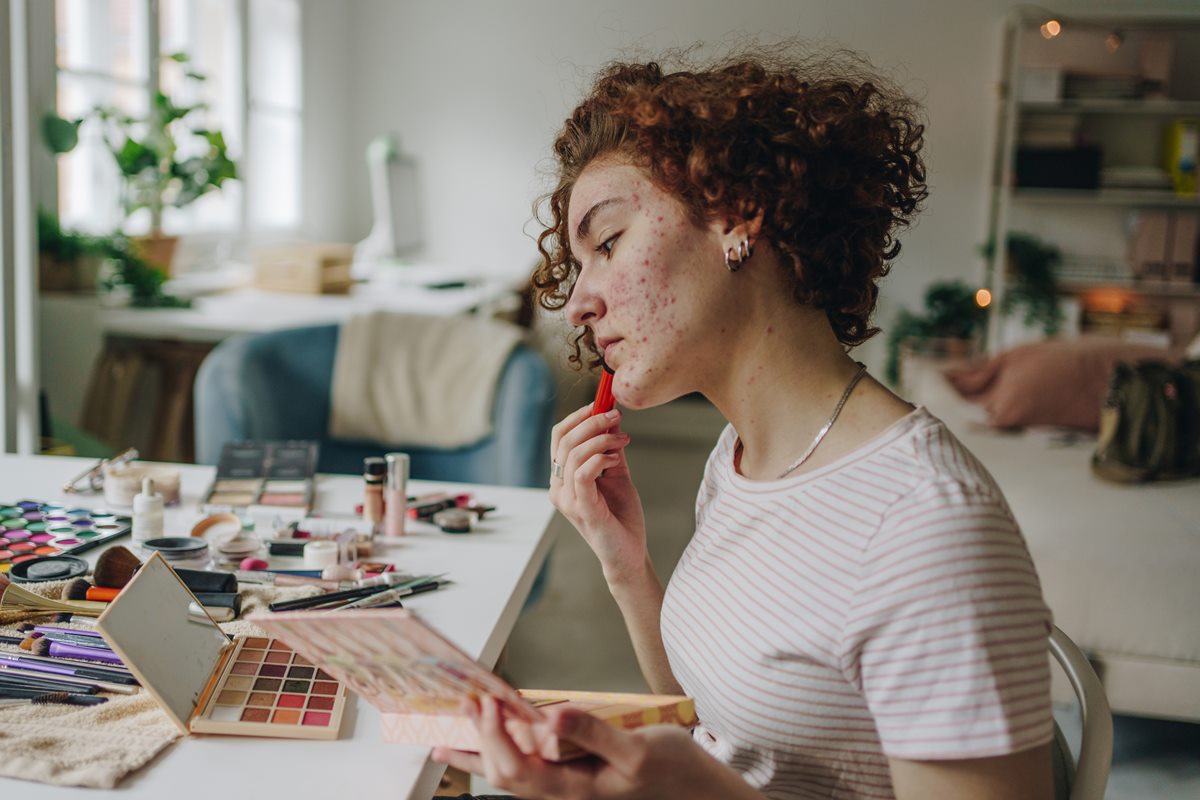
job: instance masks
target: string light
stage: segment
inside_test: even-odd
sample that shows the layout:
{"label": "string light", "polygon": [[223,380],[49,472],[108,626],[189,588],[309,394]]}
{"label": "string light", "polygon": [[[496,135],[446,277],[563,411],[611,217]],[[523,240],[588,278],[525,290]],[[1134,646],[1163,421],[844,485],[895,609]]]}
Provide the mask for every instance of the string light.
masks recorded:
{"label": "string light", "polygon": [[1105,45],[1110,53],[1114,53],[1122,46],[1124,39],[1123,34],[1118,30],[1114,30],[1109,33],[1105,39]]}
{"label": "string light", "polygon": [[1056,37],[1061,33],[1062,27],[1061,23],[1055,19],[1049,19],[1040,26],[1040,30],[1043,37],[1047,39],[1051,39]]}
{"label": "string light", "polygon": [[985,308],[989,307],[992,301],[992,296],[990,291],[985,288],[979,288],[975,294],[975,301],[980,308]]}

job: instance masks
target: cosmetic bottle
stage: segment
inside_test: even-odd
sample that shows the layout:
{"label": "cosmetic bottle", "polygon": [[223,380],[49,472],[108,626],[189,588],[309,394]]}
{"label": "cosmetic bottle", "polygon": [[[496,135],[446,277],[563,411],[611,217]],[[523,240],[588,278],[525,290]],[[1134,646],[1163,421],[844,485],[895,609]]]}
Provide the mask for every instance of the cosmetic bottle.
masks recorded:
{"label": "cosmetic bottle", "polygon": [[387,468],[384,458],[373,457],[364,459],[363,471],[364,487],[364,500],[363,511],[364,519],[372,526],[372,533],[376,532],[383,521],[384,507],[383,494],[385,477]]}
{"label": "cosmetic bottle", "polygon": [[407,483],[409,472],[409,456],[404,453],[390,453],[385,455],[386,473],[383,495],[384,505],[384,535],[390,538],[404,535],[407,498]]}
{"label": "cosmetic bottle", "polygon": [[147,477],[143,479],[142,492],[133,497],[132,538],[135,543],[140,545],[146,541],[163,537],[164,521],[163,523],[164,501],[162,495],[156,494],[153,479]]}

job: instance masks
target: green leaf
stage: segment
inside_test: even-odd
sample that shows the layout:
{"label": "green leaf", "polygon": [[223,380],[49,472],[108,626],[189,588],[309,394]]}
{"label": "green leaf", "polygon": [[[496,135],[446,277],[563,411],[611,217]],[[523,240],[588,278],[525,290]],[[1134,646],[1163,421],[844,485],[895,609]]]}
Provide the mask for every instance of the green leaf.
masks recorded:
{"label": "green leaf", "polygon": [[147,169],[156,169],[159,161],[157,153],[149,147],[131,138],[127,137],[120,150],[115,153],[117,164],[123,175],[127,177],[133,177]]}
{"label": "green leaf", "polygon": [[190,62],[190,55],[183,51],[177,51],[164,56],[164,58],[181,64]]}
{"label": "green leaf", "polygon": [[67,120],[53,113],[47,113],[42,119],[42,130],[44,139],[53,153],[58,154],[68,153],[78,145],[78,130],[83,120]]}
{"label": "green leaf", "polygon": [[207,81],[207,76],[197,72],[188,70],[185,74],[187,77],[197,81]]}

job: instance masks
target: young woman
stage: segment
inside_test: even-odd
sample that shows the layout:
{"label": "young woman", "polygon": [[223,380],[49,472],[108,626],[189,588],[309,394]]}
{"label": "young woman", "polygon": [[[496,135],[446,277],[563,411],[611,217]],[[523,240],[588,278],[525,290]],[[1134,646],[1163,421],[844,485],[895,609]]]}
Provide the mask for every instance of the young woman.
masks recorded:
{"label": "young woman", "polygon": [[622,612],[650,689],[693,696],[701,724],[691,733],[663,727],[625,733],[578,714],[552,714],[552,725],[596,757],[559,766],[522,752],[505,732],[503,711],[488,697],[473,709],[485,743],[479,755],[439,750],[434,755],[525,798],[974,798],[1034,800],[1051,796],[1048,615],[1026,547],[1003,496],[987,472],[935,417],[891,394],[846,352],[877,332],[870,322],[881,280],[901,247],[895,237],[926,196],[921,127],[909,100],[848,60],[799,63],[753,54],[703,70],[667,72],[654,63],[611,65],[566,122],[554,145],[560,171],[535,280],[543,306],[562,309],[578,331],[573,360],[609,366],[618,404],[637,410],[700,391],[730,421],[708,461],[696,506],[696,532],[664,590],[650,563],[642,508],[626,462],[620,411],[590,418],[586,406],[553,429],[551,498],[592,548]]}

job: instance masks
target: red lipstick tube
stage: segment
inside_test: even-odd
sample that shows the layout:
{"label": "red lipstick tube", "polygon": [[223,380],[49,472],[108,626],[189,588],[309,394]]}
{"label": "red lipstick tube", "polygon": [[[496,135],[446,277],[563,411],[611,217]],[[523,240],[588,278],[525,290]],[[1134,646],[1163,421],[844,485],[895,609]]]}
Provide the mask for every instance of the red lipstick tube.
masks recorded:
{"label": "red lipstick tube", "polygon": [[614,408],[614,398],[612,392],[612,382],[613,374],[606,369],[603,369],[598,390],[589,417],[606,413]]}

